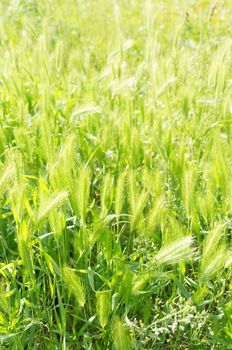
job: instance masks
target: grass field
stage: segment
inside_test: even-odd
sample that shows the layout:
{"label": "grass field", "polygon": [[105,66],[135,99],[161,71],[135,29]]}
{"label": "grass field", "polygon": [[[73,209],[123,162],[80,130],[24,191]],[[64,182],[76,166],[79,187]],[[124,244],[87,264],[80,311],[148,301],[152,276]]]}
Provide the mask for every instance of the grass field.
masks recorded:
{"label": "grass field", "polygon": [[0,350],[95,350],[232,349],[232,60],[232,1],[186,0],[0,0]]}

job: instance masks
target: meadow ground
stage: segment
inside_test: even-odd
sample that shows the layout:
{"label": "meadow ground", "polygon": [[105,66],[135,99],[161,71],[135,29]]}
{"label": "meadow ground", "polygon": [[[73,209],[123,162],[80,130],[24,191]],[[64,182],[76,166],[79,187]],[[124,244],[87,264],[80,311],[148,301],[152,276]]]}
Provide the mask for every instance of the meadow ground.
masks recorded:
{"label": "meadow ground", "polygon": [[1,0],[0,5],[0,350],[88,350],[171,349],[232,349],[232,250],[231,246],[232,228],[232,2],[228,0],[213,1],[205,0],[144,0]]}

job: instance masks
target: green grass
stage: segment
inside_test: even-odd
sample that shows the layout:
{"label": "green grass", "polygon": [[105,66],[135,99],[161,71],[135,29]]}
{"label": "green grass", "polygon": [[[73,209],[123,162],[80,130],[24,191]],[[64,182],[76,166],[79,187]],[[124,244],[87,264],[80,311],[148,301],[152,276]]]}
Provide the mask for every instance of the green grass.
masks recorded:
{"label": "green grass", "polygon": [[131,0],[1,0],[0,5],[0,350],[60,350],[195,349],[232,349],[232,128],[232,1],[186,0],[147,1]]}

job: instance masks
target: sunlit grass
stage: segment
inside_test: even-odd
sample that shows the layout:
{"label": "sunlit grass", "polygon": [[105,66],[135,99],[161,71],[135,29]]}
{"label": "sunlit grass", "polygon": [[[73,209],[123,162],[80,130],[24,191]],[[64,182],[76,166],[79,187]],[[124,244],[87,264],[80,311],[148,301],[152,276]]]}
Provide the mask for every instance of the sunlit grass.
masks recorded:
{"label": "sunlit grass", "polygon": [[231,136],[232,112],[232,4],[227,0],[216,2],[206,1],[70,0],[5,0],[0,3],[0,292],[0,349],[39,349],[47,350],[102,349],[231,349],[232,335],[231,229],[232,225],[232,140]]}

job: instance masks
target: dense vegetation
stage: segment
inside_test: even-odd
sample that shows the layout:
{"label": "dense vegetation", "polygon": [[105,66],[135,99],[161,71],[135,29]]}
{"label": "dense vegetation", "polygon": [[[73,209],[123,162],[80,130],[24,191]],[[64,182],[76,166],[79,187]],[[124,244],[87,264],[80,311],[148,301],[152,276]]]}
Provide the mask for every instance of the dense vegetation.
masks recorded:
{"label": "dense vegetation", "polygon": [[232,196],[232,5],[231,1],[185,0],[146,1],[132,0],[0,0],[0,282],[0,349],[88,350],[171,349],[232,349],[232,284],[231,280]]}

